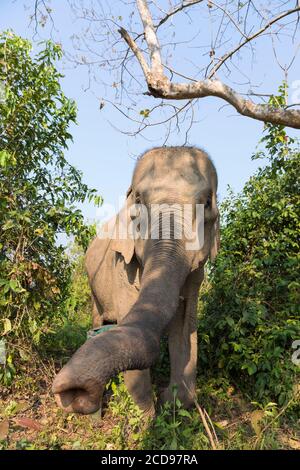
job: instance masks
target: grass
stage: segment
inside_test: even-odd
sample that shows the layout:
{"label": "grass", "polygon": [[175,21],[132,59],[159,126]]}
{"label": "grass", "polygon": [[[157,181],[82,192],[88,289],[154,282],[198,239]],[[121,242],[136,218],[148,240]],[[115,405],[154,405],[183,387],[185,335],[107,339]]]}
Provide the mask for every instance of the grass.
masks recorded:
{"label": "grass", "polygon": [[[1,435],[0,448],[5,449],[145,449],[169,449],[173,450],[196,449],[210,449],[211,445],[197,409],[187,411],[182,408],[175,391],[173,403],[166,404],[152,423],[145,422],[140,411],[131,400],[120,377],[111,382],[106,393],[102,418],[99,412],[91,416],[67,415],[58,409],[50,392],[50,388],[55,368],[54,363],[50,362],[37,370],[28,369],[27,379],[17,379],[12,389],[1,391],[0,412],[2,423],[8,423],[7,436]],[[209,381],[200,378],[198,385],[198,400],[210,416],[218,441],[218,449],[300,449],[300,425],[295,403],[291,403],[276,420],[276,416],[281,412],[275,406],[264,409],[246,401],[236,390],[225,381],[213,379]]]}
{"label": "grass", "polygon": [[[60,325],[60,330],[44,347],[43,355],[32,356],[29,361],[19,365],[19,372],[11,386],[0,390],[0,449],[75,449],[124,450],[128,449],[167,450],[211,449],[212,445],[204,422],[196,405],[191,411],[184,410],[174,391],[173,402],[165,405],[152,422],[145,421],[140,411],[133,403],[125,388],[121,374],[109,383],[105,394],[102,417],[99,412],[89,416],[83,416],[72,414],[67,415],[57,407],[50,390],[55,373],[84,339],[88,323],[84,316],[78,320],[73,319],[70,324]],[[218,449],[300,449],[299,388],[295,392],[295,396],[288,405],[280,410],[274,402],[264,406],[252,402],[224,377],[205,376],[198,372],[197,400]],[[159,389],[168,373],[168,365],[166,359],[166,348],[164,343],[160,360],[153,372],[156,384],[155,391]]]}

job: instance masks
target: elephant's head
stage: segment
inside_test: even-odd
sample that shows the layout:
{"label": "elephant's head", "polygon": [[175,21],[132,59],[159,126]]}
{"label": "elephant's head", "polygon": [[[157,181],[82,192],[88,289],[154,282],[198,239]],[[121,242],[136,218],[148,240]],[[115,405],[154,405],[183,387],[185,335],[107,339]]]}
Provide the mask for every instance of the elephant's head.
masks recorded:
{"label": "elephant's head", "polygon": [[[217,251],[219,238],[218,227],[218,212],[216,200],[217,178],[215,168],[206,153],[196,148],[172,147],[154,149],[146,153],[138,160],[127,196],[127,207],[132,209],[124,209],[116,225],[126,222],[136,237],[118,238],[111,241],[110,248],[123,255],[125,263],[130,263],[135,255],[143,268],[139,298],[117,327],[88,340],[74,355],[56,377],[52,387],[58,402],[65,410],[89,413],[97,410],[99,406],[100,390],[111,377],[120,371],[149,368],[155,361],[158,356],[161,337],[177,309],[181,289],[189,273],[204,264],[209,256],[214,259]],[[204,227],[203,244],[200,237],[198,245],[192,244],[190,232],[200,234],[199,223]],[[197,211],[197,207],[203,208],[202,218],[197,217],[201,211]]]}
{"label": "elephant's head", "polygon": [[[215,168],[206,153],[195,148],[173,147],[153,149],[142,156],[136,166],[131,185],[127,193],[126,204],[117,222],[121,233],[125,225],[130,235],[125,239],[117,236],[112,243],[112,249],[122,254],[126,263],[129,264],[135,254],[143,267],[153,250],[160,256],[164,256],[164,250],[171,246],[185,249],[184,257],[189,265],[189,270],[193,270],[206,261],[209,255],[214,258],[217,250],[218,240],[218,213],[216,200],[217,178]],[[199,240],[198,248],[193,249],[192,236],[200,233],[199,223],[203,223],[203,243]],[[198,220],[196,220],[196,209],[197,205],[203,209],[203,213],[198,212]]]}

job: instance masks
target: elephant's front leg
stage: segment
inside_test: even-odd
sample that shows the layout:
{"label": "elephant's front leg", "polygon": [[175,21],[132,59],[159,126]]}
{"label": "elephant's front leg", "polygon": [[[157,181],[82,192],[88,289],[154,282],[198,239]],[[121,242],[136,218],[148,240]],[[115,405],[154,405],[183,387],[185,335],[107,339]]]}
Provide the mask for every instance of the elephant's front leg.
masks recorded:
{"label": "elephant's front leg", "polygon": [[147,370],[132,370],[124,372],[124,378],[125,384],[128,390],[134,401],[144,413],[148,417],[155,417],[155,408],[154,404],[152,388],[150,370],[146,369]]}
{"label": "elephant's front leg", "polygon": [[102,326],[103,324],[103,313],[101,310],[100,304],[99,303],[93,293],[92,294],[92,328],[98,328]]}
{"label": "elephant's front leg", "polygon": [[184,296],[181,300],[176,314],[169,327],[169,334],[168,338],[171,372],[169,386],[163,391],[161,399],[162,403],[173,400],[174,396],[174,387],[177,387],[177,396],[180,400],[185,408],[193,406],[196,389],[197,355],[197,308],[199,287],[202,280],[202,273],[197,270],[190,274],[184,287],[183,292]]}

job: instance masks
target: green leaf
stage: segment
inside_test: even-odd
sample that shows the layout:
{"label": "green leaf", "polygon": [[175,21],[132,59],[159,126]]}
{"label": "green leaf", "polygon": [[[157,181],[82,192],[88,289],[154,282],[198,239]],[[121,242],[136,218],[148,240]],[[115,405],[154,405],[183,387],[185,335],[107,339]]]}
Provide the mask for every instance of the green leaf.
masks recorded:
{"label": "green leaf", "polygon": [[148,118],[150,114],[151,110],[147,108],[148,109],[141,110],[140,112],[140,116],[141,114],[144,118]]}
{"label": "green leaf", "polygon": [[178,415],[182,417],[186,417],[192,419],[192,417],[190,413],[186,410],[185,409],[181,409],[178,411]]}

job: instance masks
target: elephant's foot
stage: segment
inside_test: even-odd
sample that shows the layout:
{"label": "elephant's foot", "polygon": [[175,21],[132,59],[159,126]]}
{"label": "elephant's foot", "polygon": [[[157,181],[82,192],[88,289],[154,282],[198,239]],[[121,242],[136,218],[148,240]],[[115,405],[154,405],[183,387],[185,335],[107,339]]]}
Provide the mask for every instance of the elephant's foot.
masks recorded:
{"label": "elephant's foot", "polygon": [[138,370],[126,371],[124,374],[124,378],[125,384],[132,398],[135,403],[143,412],[144,417],[147,419],[153,419],[155,416],[155,408],[152,389],[150,373],[149,369],[144,370]]}
{"label": "elephant's foot", "polygon": [[153,400],[152,403],[136,403],[136,404],[140,409],[143,413],[143,416],[142,416],[146,423],[147,422],[151,422],[156,416],[156,412]]}

